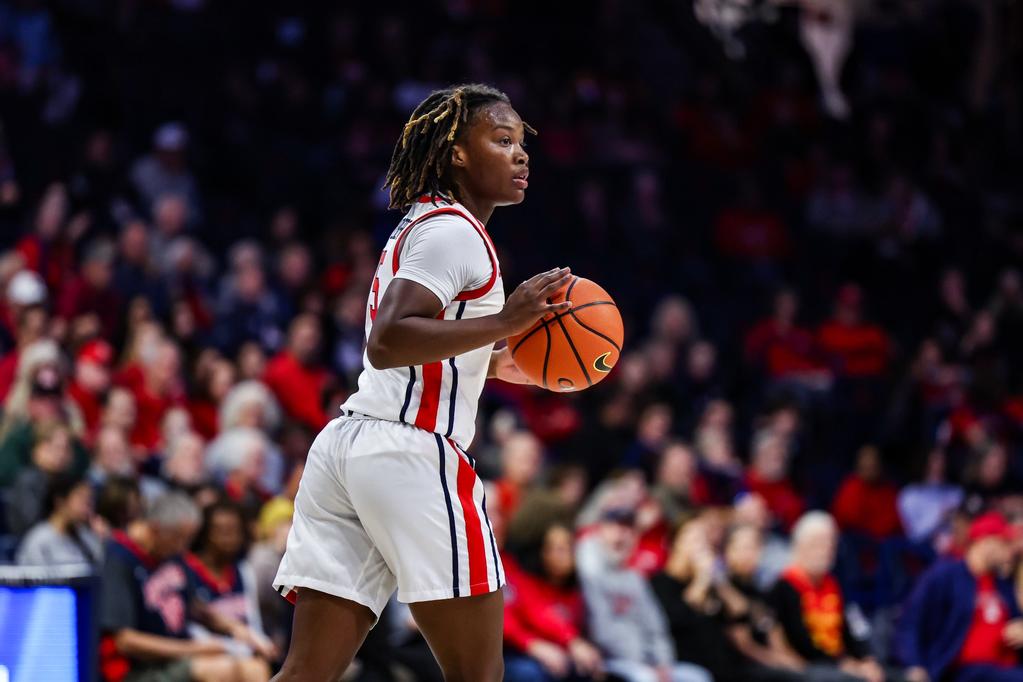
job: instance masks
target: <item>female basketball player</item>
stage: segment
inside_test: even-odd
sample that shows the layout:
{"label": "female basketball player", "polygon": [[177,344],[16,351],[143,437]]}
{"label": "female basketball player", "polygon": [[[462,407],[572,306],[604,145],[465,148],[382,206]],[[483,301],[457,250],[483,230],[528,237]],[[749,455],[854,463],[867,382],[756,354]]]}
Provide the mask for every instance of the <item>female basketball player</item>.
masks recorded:
{"label": "female basketball player", "polygon": [[409,606],[448,681],[496,682],[502,678],[503,571],[486,511],[484,490],[464,449],[472,440],[479,395],[487,377],[525,383],[506,350],[493,352],[494,342],[525,330],[543,314],[565,311],[571,303],[548,304],[546,300],[569,281],[568,268],[556,268],[525,281],[505,300],[496,251],[484,227],[496,207],[522,202],[528,182],[528,156],[523,145],[526,126],[502,92],[483,85],[462,85],[433,93],[416,108],[396,145],[386,180],[392,207],[409,211],[384,246],[367,307],[367,347],[358,390],[342,407],[342,414],[323,430],[312,445],[295,505],[295,519],[274,587],[296,602],[292,643],[278,680],[335,682],[350,663],[393,591]]}

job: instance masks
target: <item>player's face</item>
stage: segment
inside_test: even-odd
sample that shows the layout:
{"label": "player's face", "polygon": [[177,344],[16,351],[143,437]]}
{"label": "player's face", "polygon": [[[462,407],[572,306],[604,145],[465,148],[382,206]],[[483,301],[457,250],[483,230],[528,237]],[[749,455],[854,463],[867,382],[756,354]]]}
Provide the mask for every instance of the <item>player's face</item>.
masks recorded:
{"label": "player's face", "polygon": [[479,112],[467,133],[455,146],[452,165],[460,188],[477,201],[491,203],[496,206],[515,204],[523,201],[527,184],[529,157],[524,148],[524,126],[520,117],[511,106],[505,103],[496,103]]}

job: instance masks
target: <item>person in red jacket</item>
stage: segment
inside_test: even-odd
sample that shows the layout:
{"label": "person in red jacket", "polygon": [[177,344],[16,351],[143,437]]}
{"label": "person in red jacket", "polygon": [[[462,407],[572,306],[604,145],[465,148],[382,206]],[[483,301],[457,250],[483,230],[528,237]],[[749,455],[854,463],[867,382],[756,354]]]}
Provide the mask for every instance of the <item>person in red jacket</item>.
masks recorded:
{"label": "person in red jacket", "polygon": [[812,386],[826,387],[830,381],[830,374],[825,365],[815,339],[811,331],[798,325],[797,320],[799,301],[796,293],[788,288],[776,293],[771,316],[757,323],[747,334],[745,340],[745,354],[747,362],[761,369],[770,379],[799,381]]}
{"label": "person in red jacket", "polygon": [[786,439],[772,431],[764,430],[755,435],[750,465],[745,475],[745,485],[748,490],[762,497],[778,525],[788,532],[805,510],[805,502],[796,490],[788,476],[788,456]]}
{"label": "person in red jacket", "polygon": [[95,440],[102,416],[104,397],[111,384],[111,365],[113,358],[113,348],[103,339],[95,339],[83,345],[76,356],[73,378],[68,388],[68,394],[80,408],[86,427],[86,444],[91,445]]}
{"label": "person in red jacket", "polygon": [[855,471],[844,480],[833,502],[832,513],[842,531],[858,533],[875,540],[881,540],[901,533],[902,529],[897,507],[898,488],[884,479],[880,453],[874,445],[866,445],[858,452]]}
{"label": "person in red jacket", "polygon": [[300,314],[293,320],[289,329],[287,348],[269,361],[263,380],[273,391],[288,417],[315,431],[322,429],[330,420],[322,405],[322,396],[330,380],[329,372],[316,360],[320,344],[320,331],[316,317],[309,314]]}
{"label": "person in red jacket", "polygon": [[509,682],[546,682],[556,680],[585,680],[603,674],[603,662],[599,650],[582,635],[586,620],[583,598],[576,581],[573,536],[569,526],[555,523],[547,527],[540,541],[516,551],[518,561],[508,555],[503,556],[508,586],[505,597],[504,638],[510,650],[506,656],[504,681]]}
{"label": "person in red jacket", "polygon": [[879,326],[863,320],[862,307],[862,291],[858,285],[850,283],[842,286],[838,293],[833,318],[819,326],[817,337],[818,343],[823,350],[833,358],[839,375],[850,379],[875,378],[882,376],[887,368],[891,351],[888,336]]}
{"label": "person in red jacket", "polygon": [[130,437],[132,445],[152,454],[162,445],[161,429],[163,418],[168,410],[184,404],[182,385],[180,351],[175,343],[167,339],[160,339],[151,346],[143,349],[137,366],[133,366],[133,371],[123,370],[116,382],[131,391],[135,397],[137,416]]}
{"label": "person in red jacket", "polygon": [[98,241],[89,245],[85,252],[79,274],[65,283],[61,288],[56,300],[56,316],[70,324],[74,319],[87,315],[96,315],[103,338],[113,338],[118,330],[123,312],[123,301],[120,294],[113,286],[113,268],[116,251],[112,243],[102,241]]}

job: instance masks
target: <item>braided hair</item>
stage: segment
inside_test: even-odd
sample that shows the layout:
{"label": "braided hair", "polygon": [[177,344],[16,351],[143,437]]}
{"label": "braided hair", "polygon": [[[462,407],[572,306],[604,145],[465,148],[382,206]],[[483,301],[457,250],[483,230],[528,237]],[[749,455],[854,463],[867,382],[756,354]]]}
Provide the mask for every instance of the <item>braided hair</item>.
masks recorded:
{"label": "braided hair", "polygon": [[[467,128],[471,118],[486,106],[496,103],[510,103],[508,96],[499,90],[483,84],[465,84],[433,92],[418,105],[405,125],[400,139],[394,149],[384,185],[390,192],[390,209],[402,209],[412,204],[424,194],[434,201],[451,193],[454,189],[448,176],[452,148],[459,134]],[[536,135],[534,128],[524,123],[525,130]]]}

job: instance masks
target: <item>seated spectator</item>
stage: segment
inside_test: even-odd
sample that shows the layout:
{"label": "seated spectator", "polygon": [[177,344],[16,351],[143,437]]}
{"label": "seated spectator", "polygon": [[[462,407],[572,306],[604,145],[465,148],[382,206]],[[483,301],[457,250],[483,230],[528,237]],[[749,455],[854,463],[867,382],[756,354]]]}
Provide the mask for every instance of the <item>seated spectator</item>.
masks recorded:
{"label": "seated spectator", "polygon": [[[192,427],[206,440],[213,440],[221,428],[220,419],[221,406],[226,404],[226,399],[235,385],[235,366],[228,360],[216,357],[197,379],[197,387],[189,399],[187,408],[191,418]],[[230,428],[230,424],[222,428]]]}
{"label": "seated spectator", "polygon": [[263,503],[269,500],[271,495],[261,485],[266,459],[267,439],[261,431],[251,428],[239,427],[223,434],[209,446],[207,456],[207,469],[217,481],[221,482],[228,499],[242,505],[250,519],[255,517]]}
{"label": "seated spectator", "polygon": [[[195,640],[188,638],[189,596],[185,572],[177,562],[171,560],[187,548],[200,524],[200,513],[188,498],[176,493],[164,496],[155,501],[143,518],[130,523],[124,531],[114,531],[105,551],[105,561],[102,571],[103,587],[99,611],[101,632],[100,665],[104,679],[110,681],[139,679],[194,680],[198,682],[219,682],[223,680],[265,681],[269,679],[269,669],[265,662],[254,657],[229,655],[223,642],[211,639]],[[215,631],[229,631],[212,611],[206,611],[207,624]]]}
{"label": "seated spectator", "polygon": [[209,476],[206,468],[205,457],[206,446],[201,437],[190,431],[176,438],[160,465],[159,476],[144,476],[140,482],[144,499],[152,500],[169,491],[175,490],[193,496],[204,486],[209,483]]}
{"label": "seated spectator", "polygon": [[103,412],[103,397],[108,391],[111,381],[110,367],[113,360],[113,348],[103,339],[95,339],[82,346],[76,357],[73,376],[68,387],[68,395],[77,405],[82,415],[85,427],[84,443],[91,446],[95,441]]}
{"label": "seated spectator", "polygon": [[121,295],[113,285],[113,269],[116,252],[114,245],[106,241],[95,241],[87,246],[82,259],[79,274],[66,282],[57,295],[55,311],[57,319],[69,324],[77,318],[87,315],[95,315],[99,323],[99,331],[103,338],[113,338],[120,326],[123,303]]}
{"label": "seated spectator", "polygon": [[524,495],[535,482],[540,472],[543,461],[542,443],[531,433],[523,430],[512,434],[505,441],[500,452],[501,474],[496,483],[498,502],[506,518],[513,518]]}
{"label": "seated spectator", "polygon": [[20,544],[16,556],[16,562],[21,565],[98,564],[102,557],[102,543],[89,527],[93,512],[93,491],[87,480],[63,474],[56,474],[50,478],[43,510],[47,518],[32,527]]}
{"label": "seated spectator", "polygon": [[662,572],[653,577],[651,585],[665,613],[678,656],[681,660],[698,665],[707,670],[716,682],[743,682],[757,680],[799,680],[799,676],[785,670],[775,670],[745,657],[736,647],[733,638],[741,637],[737,631],[749,629],[741,623],[749,618],[749,601],[720,571],[720,565],[708,538],[703,520],[694,519],[682,526],[677,533],[668,562]]}
{"label": "seated spectator", "polygon": [[174,342],[166,339],[161,339],[140,349],[139,372],[136,379],[122,378],[122,385],[132,391],[136,407],[136,416],[130,438],[132,444],[151,454],[161,446],[161,427],[165,412],[183,403],[180,351]]}
{"label": "seated spectator", "polygon": [[778,577],[790,562],[790,547],[787,537],[779,533],[774,525],[772,516],[763,498],[753,492],[739,495],[732,509],[732,524],[753,527],[760,531],[760,555],[755,571],[754,581],[759,590],[765,590],[774,585]]}
{"label": "seated spectator", "polygon": [[942,533],[947,533],[951,512],[960,506],[964,498],[964,493],[961,487],[948,481],[946,474],[946,456],[943,450],[935,449],[928,455],[923,475],[919,482],[907,485],[898,493],[897,504],[901,524],[910,540],[922,543],[934,543]]}
{"label": "seated spectator", "polygon": [[304,314],[296,317],[289,328],[287,347],[268,363],[264,380],[274,393],[287,415],[314,431],[320,430],[330,419],[323,408],[322,403],[329,380],[329,373],[317,358],[320,344],[320,332],[318,322],[314,316]]}
{"label": "seated spectator", "polygon": [[646,407],[641,414],[637,423],[635,439],[622,456],[619,466],[643,469],[651,479],[656,464],[657,455],[665,446],[672,429],[673,417],[671,407],[663,403],[655,403]]}
{"label": "seated spectator", "polygon": [[249,241],[232,247],[230,272],[223,277],[213,333],[217,347],[227,355],[233,355],[247,342],[253,341],[268,349],[275,351],[281,347],[287,322],[285,305],[269,287],[259,247]]}
{"label": "seated spectator", "polygon": [[7,527],[10,532],[20,536],[45,516],[44,503],[52,477],[59,474],[69,474],[72,466],[72,451],[71,438],[68,429],[58,422],[49,422],[38,427],[29,465],[21,469],[7,492],[6,499],[6,509]]}
{"label": "seated spectator", "polygon": [[188,213],[197,215],[199,197],[198,184],[187,165],[187,152],[189,137],[187,129],[180,123],[171,121],[163,124],[154,131],[151,152],[137,159],[130,169],[131,182],[140,197],[146,205],[152,205],[162,197],[169,194],[178,195]]}
{"label": "seated spectator", "polygon": [[820,326],[817,333],[817,342],[834,363],[838,375],[852,379],[877,378],[883,375],[887,368],[891,351],[888,336],[881,327],[863,320],[862,301],[863,295],[859,285],[845,284],[837,294],[833,318]]}
{"label": "seated spectator", "polygon": [[782,574],[772,593],[773,604],[787,641],[794,651],[811,666],[808,673],[812,679],[819,679],[876,682],[893,682],[901,678],[892,671],[886,671],[870,654],[864,642],[853,636],[846,613],[841,587],[831,573],[837,548],[838,530],[833,518],[824,512],[813,511],[804,515],[793,528],[792,563]]}
{"label": "seated spectator", "polygon": [[747,362],[758,368],[771,379],[793,381],[803,384],[810,388],[825,388],[830,382],[830,376],[812,333],[797,324],[799,301],[796,292],[790,289],[784,289],[775,295],[771,317],[762,320],[747,333],[745,341],[745,353]]}
{"label": "seated spectator", "polygon": [[588,679],[603,672],[603,661],[599,650],[584,638],[585,618],[583,599],[576,580],[572,530],[568,527],[557,523],[548,527],[541,540],[515,550],[517,560],[507,555],[504,564],[510,589],[506,590],[504,635],[510,650],[506,654],[505,680],[512,682],[542,682],[564,679]]}
{"label": "seated spectator", "polygon": [[49,321],[49,315],[45,307],[46,299],[45,285],[36,273],[28,270],[22,270],[15,275],[8,286],[8,313],[13,316],[13,347],[0,356],[0,403],[5,400],[16,379],[21,353],[27,348],[44,337]]}
{"label": "seated spectator", "polygon": [[743,621],[729,630],[729,636],[734,646],[748,659],[760,665],[760,674],[765,674],[763,668],[770,670],[767,674],[782,679],[804,679],[805,664],[790,648],[769,601],[768,593],[756,584],[756,580],[763,553],[763,533],[756,525],[733,525],[727,533],[724,544],[724,566],[727,580],[746,597],[748,609]]}
{"label": "seated spectator", "polygon": [[742,489],[743,467],[735,451],[731,430],[733,415],[732,405],[722,400],[715,400],[708,405],[701,416],[699,425],[695,433],[695,448],[700,458],[700,475],[706,485],[701,488],[701,497],[693,501],[701,505],[729,506]]}
{"label": "seated spectator", "polygon": [[594,532],[580,541],[577,548],[578,570],[588,614],[589,629],[592,639],[601,649],[605,656],[605,671],[629,682],[711,682],[712,678],[707,671],[695,665],[677,662],[664,614],[649,585],[640,574],[628,568],[625,563],[633,551],[637,540],[634,514],[626,509],[612,508],[604,511]]}
{"label": "seated spectator", "polygon": [[1016,541],[1016,534],[999,513],[989,512],[974,520],[969,529],[969,544],[963,559],[940,561],[922,575],[906,604],[903,619],[897,631],[897,650],[903,662],[910,667],[906,677],[914,682],[937,682],[942,679],[957,682],[1009,682],[1023,680],[1023,670],[1019,653],[1023,646],[1023,616],[1011,583],[1003,578],[1013,561],[1012,542]]}
{"label": "seated spectator", "polygon": [[[182,561],[189,587],[189,593],[195,597],[192,608],[211,611],[231,626],[230,637],[245,644],[255,652],[269,660],[275,660],[279,653],[264,634],[258,603],[254,572],[246,559],[249,543],[246,521],[240,508],[229,502],[217,502],[205,509],[202,524],[196,537],[193,551],[184,553]],[[208,632],[198,626],[193,632],[194,636],[209,636]]]}
{"label": "seated spectator", "polygon": [[749,491],[758,495],[765,501],[776,522],[783,530],[788,531],[804,511],[805,503],[788,477],[789,457],[787,439],[769,430],[760,430],[753,439],[751,461],[746,473],[745,484]]}
{"label": "seated spectator", "polygon": [[[253,569],[261,619],[267,635],[282,651],[286,645],[293,606],[274,589],[272,584],[285,550],[294,512],[293,491],[290,497],[276,497],[264,505],[257,520],[257,539],[248,557]],[[296,467],[297,476],[293,476],[296,482],[294,488],[297,492],[297,480],[301,478],[302,465]]]}
{"label": "seated spectator", "polygon": [[832,513],[842,532],[859,534],[873,540],[880,540],[900,534],[902,530],[897,508],[898,488],[884,478],[880,452],[875,446],[867,445],[860,449],[856,461],[856,469],[842,483],[833,502]]}
{"label": "seated spectator", "polygon": [[692,510],[695,506],[694,499],[707,494],[698,492],[704,484],[698,473],[696,456],[688,445],[680,441],[669,441],[660,454],[653,485],[650,491],[651,497],[659,503],[666,519],[673,524],[684,514]]}
{"label": "seated spectator", "polygon": [[96,487],[102,486],[109,478],[118,476],[133,477],[137,474],[137,466],[124,431],[116,427],[106,426],[101,429],[97,436],[91,465],[87,473],[88,480]]}

